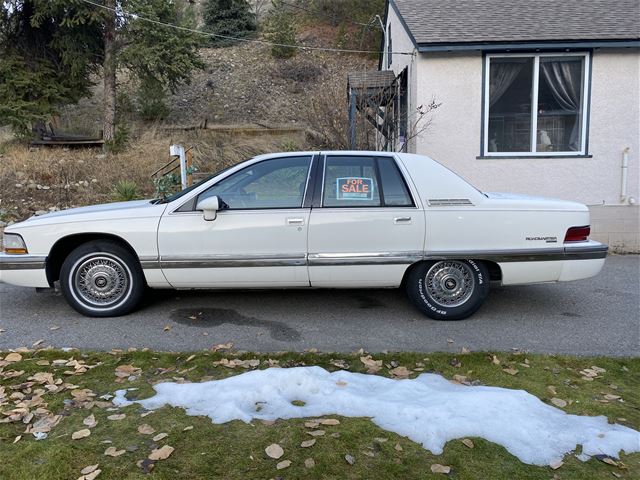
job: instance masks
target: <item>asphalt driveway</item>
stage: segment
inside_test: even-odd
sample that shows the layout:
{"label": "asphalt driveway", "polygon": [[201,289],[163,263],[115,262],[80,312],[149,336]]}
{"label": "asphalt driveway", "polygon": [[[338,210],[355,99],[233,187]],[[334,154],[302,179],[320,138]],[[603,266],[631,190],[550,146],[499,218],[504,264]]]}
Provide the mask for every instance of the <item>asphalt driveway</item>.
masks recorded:
{"label": "asphalt driveway", "polygon": [[150,293],[139,311],[126,317],[103,319],[85,318],[69,308],[59,293],[37,293],[32,289],[0,284],[0,350],[32,345],[42,339],[41,345],[100,350],[131,347],[178,351],[194,351],[231,341],[237,349],[257,351],[301,350],[315,348],[324,351],[350,352],[362,348],[370,352],[407,350],[416,351],[459,351],[463,347],[473,350],[502,350],[518,349],[536,352],[595,355],[634,356],[640,355],[640,256],[612,256],[607,261],[604,271],[595,278],[570,283],[495,288],[480,311],[469,319],[455,322],[438,322],[422,316],[409,302],[401,290],[355,290],[199,291],[157,291]]}

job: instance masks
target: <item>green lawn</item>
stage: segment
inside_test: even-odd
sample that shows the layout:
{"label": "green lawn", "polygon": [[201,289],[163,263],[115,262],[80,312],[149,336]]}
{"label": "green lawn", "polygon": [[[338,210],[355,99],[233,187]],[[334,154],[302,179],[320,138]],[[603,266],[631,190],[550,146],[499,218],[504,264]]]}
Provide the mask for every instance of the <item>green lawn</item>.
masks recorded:
{"label": "green lawn", "polygon": [[[149,414],[138,404],[117,410],[107,401],[98,397],[122,388],[139,388],[128,397],[145,398],[153,394],[152,385],[161,381],[198,381],[222,378],[247,371],[241,365],[234,368],[214,363],[224,359],[260,359],[259,368],[267,368],[270,361],[282,367],[319,365],[333,372],[342,359],[352,372],[367,372],[358,355],[306,353],[262,354],[218,352],[175,354],[146,351],[100,353],[71,351],[38,350],[21,353],[23,359],[8,363],[3,360],[9,352],[0,353],[0,418],[16,420],[0,424],[0,479],[77,479],[86,466],[98,464],[98,479],[155,478],[159,479],[348,478],[402,479],[427,478],[478,479],[583,479],[640,478],[640,454],[627,455],[612,464],[594,458],[584,463],[569,454],[560,468],[526,466],[500,446],[472,437],[473,449],[456,439],[448,443],[443,454],[436,456],[409,440],[379,428],[367,419],[331,416],[341,423],[322,427],[325,436],[310,437],[306,419],[214,425],[207,417],[188,417],[182,409],[166,407]],[[550,404],[553,397],[567,402],[563,410],[577,415],[606,415],[610,421],[640,429],[640,359],[582,358],[511,353],[492,353],[431,354],[401,353],[372,356],[385,364],[377,374],[391,376],[390,370],[400,365],[410,370],[412,378],[422,372],[438,372],[448,378],[479,384],[524,389]],[[26,429],[48,413],[62,416],[44,440],[37,441]],[[175,448],[168,458],[155,461],[147,460],[152,451],[165,445]],[[264,449],[275,442],[286,452],[278,461],[267,456]],[[449,475],[431,472],[434,463],[451,467]],[[127,365],[119,371],[134,376],[117,383],[116,367]],[[88,428],[90,436],[72,441],[72,433]],[[593,366],[599,367],[590,382],[581,371]],[[315,445],[304,448],[299,444],[315,437]],[[120,455],[113,457],[103,453],[111,446]],[[106,417],[125,413],[125,419],[111,421]],[[289,459],[290,466],[277,470],[277,463]],[[89,426],[82,424],[91,414],[97,423]]]}

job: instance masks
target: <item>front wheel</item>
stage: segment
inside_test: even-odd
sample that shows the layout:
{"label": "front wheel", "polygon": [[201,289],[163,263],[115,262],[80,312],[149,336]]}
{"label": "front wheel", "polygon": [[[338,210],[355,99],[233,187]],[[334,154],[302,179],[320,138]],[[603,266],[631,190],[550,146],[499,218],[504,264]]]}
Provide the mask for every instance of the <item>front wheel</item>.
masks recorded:
{"label": "front wheel", "polygon": [[428,317],[438,320],[461,320],[475,313],[480,307],[489,293],[489,273],[484,263],[471,260],[443,260],[423,262],[413,267],[407,278],[406,286],[407,294],[415,305]]}
{"label": "front wheel", "polygon": [[94,317],[113,317],[127,314],[137,306],[143,294],[145,287],[144,276],[137,258],[128,250],[116,242],[105,240],[99,240],[86,243],[73,250],[63,263],[60,274],[60,284],[62,292],[68,303],[77,311],[87,316]]}

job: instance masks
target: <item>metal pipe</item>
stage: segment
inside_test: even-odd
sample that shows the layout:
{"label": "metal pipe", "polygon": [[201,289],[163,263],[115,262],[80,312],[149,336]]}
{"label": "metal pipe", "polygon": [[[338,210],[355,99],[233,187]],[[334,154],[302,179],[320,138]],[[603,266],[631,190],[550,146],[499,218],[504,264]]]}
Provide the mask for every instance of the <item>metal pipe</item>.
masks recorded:
{"label": "metal pipe", "polygon": [[630,149],[629,146],[623,150],[622,163],[621,189],[621,193],[620,200],[621,203],[626,203],[627,199],[627,188],[628,166],[628,157]]}

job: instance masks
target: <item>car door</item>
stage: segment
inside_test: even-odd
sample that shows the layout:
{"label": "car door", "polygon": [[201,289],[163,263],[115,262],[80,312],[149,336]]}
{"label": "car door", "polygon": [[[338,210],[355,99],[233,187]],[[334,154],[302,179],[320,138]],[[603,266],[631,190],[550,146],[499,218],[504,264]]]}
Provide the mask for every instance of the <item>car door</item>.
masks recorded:
{"label": "car door", "polygon": [[[158,240],[161,268],[168,282],[176,288],[309,286],[306,256],[308,225],[310,209],[302,207],[311,169],[312,154],[266,159],[249,165],[225,177],[178,208],[163,215],[159,225]],[[214,221],[206,221],[197,207],[198,202],[215,195],[229,207],[219,211]]]}
{"label": "car door", "polygon": [[318,183],[320,194],[316,196],[310,218],[308,256],[310,281],[312,286],[339,287],[396,286],[400,284],[408,265],[422,258],[425,234],[424,212],[414,200],[415,196],[393,156],[327,154],[321,163]]}

